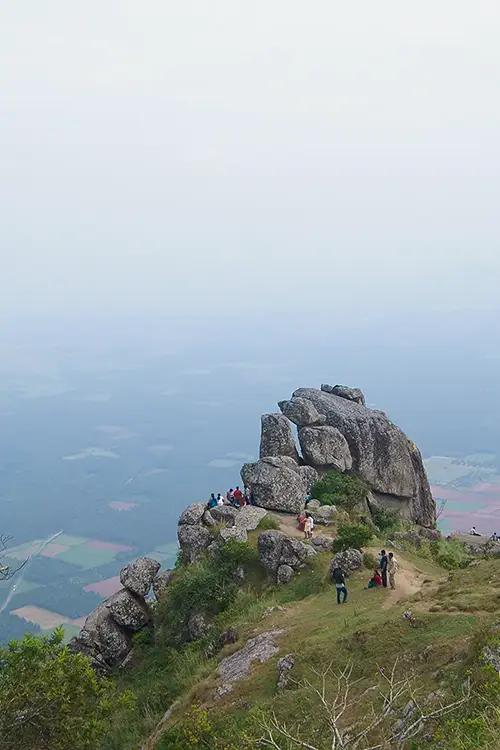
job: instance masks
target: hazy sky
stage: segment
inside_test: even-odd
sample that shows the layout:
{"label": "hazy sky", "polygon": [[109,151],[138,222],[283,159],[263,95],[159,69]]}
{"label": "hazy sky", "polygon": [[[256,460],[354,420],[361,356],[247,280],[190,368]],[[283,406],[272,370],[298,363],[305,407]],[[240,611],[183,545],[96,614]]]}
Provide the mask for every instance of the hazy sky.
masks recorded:
{"label": "hazy sky", "polygon": [[498,2],[447,0],[339,2],[335,0],[203,0],[21,0],[3,4],[0,13],[0,169],[1,240],[0,307],[1,314],[139,310],[184,312],[209,309],[354,310],[358,308],[495,307],[498,303],[500,224],[498,217],[500,157],[500,9]]}

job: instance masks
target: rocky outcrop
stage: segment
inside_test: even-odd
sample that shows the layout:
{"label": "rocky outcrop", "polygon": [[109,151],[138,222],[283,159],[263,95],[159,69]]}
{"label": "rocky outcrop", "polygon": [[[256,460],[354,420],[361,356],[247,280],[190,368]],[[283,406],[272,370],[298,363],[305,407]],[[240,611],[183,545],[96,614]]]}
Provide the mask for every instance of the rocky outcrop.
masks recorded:
{"label": "rocky outcrop", "polygon": [[290,457],[282,456],[278,457],[267,457],[259,460],[258,462],[244,465],[241,472],[242,479],[246,486],[251,487],[256,505],[273,510],[280,510],[292,513],[297,513],[303,508],[305,496],[318,475],[308,467],[302,467]]}
{"label": "rocky outcrop", "polygon": [[280,401],[278,405],[284,416],[299,427],[324,424],[326,418],[319,413],[314,405],[310,400],[303,398],[293,398],[295,399]]}
{"label": "rocky outcrop", "polygon": [[312,547],[298,540],[286,536],[282,531],[270,530],[260,533],[258,540],[258,546],[259,558],[264,568],[280,583],[287,582],[291,579],[288,568],[294,573],[301,569],[315,556],[316,552]]}
{"label": "rocky outcrop", "polygon": [[[302,509],[304,483],[310,487],[315,480],[314,474],[305,475],[306,470],[351,472],[361,477],[367,484],[370,494],[362,509],[366,513],[374,506],[396,509],[401,517],[430,528],[435,525],[435,506],[419,450],[410,439],[380,411],[366,407],[364,395],[360,389],[341,385],[332,386],[324,384],[321,389],[301,388],[294,392],[291,399],[279,402],[282,415],[264,415],[261,448],[261,461],[242,467],[242,479],[253,491],[256,504],[263,507],[295,513]],[[298,456],[288,420],[297,424],[302,457]]]}
{"label": "rocky outcrop", "polygon": [[282,413],[274,413],[272,414],[264,414],[261,419],[261,433],[260,450],[259,454],[260,458],[268,457],[287,456],[297,461],[298,459],[298,454],[290,423]]}
{"label": "rocky outcrop", "polygon": [[431,493],[420,453],[414,443],[380,411],[370,409],[362,404],[330,392],[309,388],[302,388],[295,391],[292,398],[308,398],[326,419],[326,424],[339,430],[347,441],[352,459],[352,470],[365,480],[381,505],[395,504],[403,515],[424,526],[433,526],[435,522],[435,506]]}
{"label": "rocky outcrop", "polygon": [[148,558],[139,558],[122,569],[120,573],[120,580],[122,584],[127,590],[140,597],[145,597],[149,593],[154,579],[160,568],[160,564],[155,560]]}
{"label": "rocky outcrop", "polygon": [[201,522],[206,510],[206,504],[202,502],[197,502],[191,504],[184,509],[179,518],[178,523],[180,525],[187,524],[192,525],[201,523]]}
{"label": "rocky outcrop", "polygon": [[255,530],[258,526],[261,520],[267,515],[267,511],[263,508],[251,505],[248,505],[236,511],[235,526],[239,528],[243,528],[247,531]]}
{"label": "rocky outcrop", "polygon": [[278,652],[279,648],[276,642],[277,637],[286,632],[282,629],[275,629],[260,634],[248,640],[243,648],[222,660],[218,668],[218,674],[222,684],[217,689],[216,694],[220,697],[232,691],[235,684],[249,676],[252,665],[256,662],[263,663],[268,660]]}
{"label": "rocky outcrop", "polygon": [[193,563],[201,557],[214,539],[208,528],[202,524],[183,524],[178,527],[178,539],[180,547],[182,551],[183,560],[188,563]]}
{"label": "rocky outcrop", "polygon": [[323,391],[360,404],[365,405],[365,398],[363,393],[360,388],[355,388],[342,385],[337,385],[333,386],[326,384],[321,384],[321,390]]}
{"label": "rocky outcrop", "polygon": [[315,535],[311,541],[313,548],[320,552],[331,552],[333,544],[333,539],[330,537],[322,535]]}
{"label": "rocky outcrop", "polygon": [[334,427],[324,425],[316,427],[302,427],[299,431],[299,440],[304,460],[310,465],[325,470],[333,468],[343,472],[352,468],[352,459],[347,441],[340,431]]}
{"label": "rocky outcrop", "polygon": [[101,672],[106,672],[124,663],[131,650],[133,634],[149,626],[151,622],[151,611],[145,599],[152,585],[156,591],[156,578],[160,565],[157,561],[147,558],[140,558],[121,569],[120,580],[125,587],[103,602],[89,614],[79,634],[69,642],[69,646],[72,651],[82,653],[89,657],[95,669]]}
{"label": "rocky outcrop", "polygon": [[291,671],[295,664],[295,656],[293,653],[289,653],[278,660],[277,667],[278,676],[277,681],[277,688],[281,690],[285,689],[291,681]]}

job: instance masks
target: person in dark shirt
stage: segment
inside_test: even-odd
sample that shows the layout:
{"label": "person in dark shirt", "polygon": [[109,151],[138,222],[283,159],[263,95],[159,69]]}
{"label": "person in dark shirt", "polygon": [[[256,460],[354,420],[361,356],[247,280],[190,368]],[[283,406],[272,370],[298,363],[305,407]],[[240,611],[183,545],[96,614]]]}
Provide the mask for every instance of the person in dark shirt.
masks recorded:
{"label": "person in dark shirt", "polygon": [[[345,578],[344,573],[341,568],[337,566],[332,572],[332,579],[335,585],[337,594],[337,604],[345,603],[348,594],[345,582]],[[341,603],[341,595],[343,595],[343,599]]]}
{"label": "person in dark shirt", "polygon": [[388,583],[387,576],[388,557],[385,550],[381,550],[381,554],[379,567],[381,572],[382,582],[383,587],[387,588]]}

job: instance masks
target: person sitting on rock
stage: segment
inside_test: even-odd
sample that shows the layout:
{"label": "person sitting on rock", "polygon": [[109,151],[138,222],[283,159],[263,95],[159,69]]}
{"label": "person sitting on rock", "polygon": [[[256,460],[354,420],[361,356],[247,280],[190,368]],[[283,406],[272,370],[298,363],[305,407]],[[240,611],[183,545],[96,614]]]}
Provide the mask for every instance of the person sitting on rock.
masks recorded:
{"label": "person sitting on rock", "polygon": [[214,493],[211,493],[210,500],[209,498],[208,505],[208,509],[211,509],[217,506],[217,498],[216,498]]}
{"label": "person sitting on rock", "polygon": [[497,533],[495,532],[493,532],[493,533],[490,538],[490,539],[492,542],[496,542],[500,541],[500,539]]}
{"label": "person sitting on rock", "polygon": [[304,527],[305,539],[312,539],[314,526],[314,521],[311,515],[307,511],[305,515]]}
{"label": "person sitting on rock", "polygon": [[382,578],[378,569],[375,569],[372,577],[369,581],[367,587],[368,588],[374,588],[382,586]]}
{"label": "person sitting on rock", "polygon": [[217,505],[220,506],[224,504],[224,500],[221,493],[218,493],[217,498]]}
{"label": "person sitting on rock", "polygon": [[231,505],[233,504],[234,496],[234,492],[233,488],[230,488],[226,494],[226,502]]}
{"label": "person sitting on rock", "polygon": [[[336,587],[337,599],[337,604],[345,603],[347,598],[348,594],[346,586],[344,573],[342,569],[337,565],[332,572],[332,580]],[[343,600],[341,603],[341,595],[343,595]]]}
{"label": "person sitting on rock", "polygon": [[242,492],[239,487],[240,486],[236,486],[233,496],[234,502],[234,504],[238,506],[239,507],[243,507],[246,503],[245,498]]}
{"label": "person sitting on rock", "polygon": [[477,531],[475,526],[474,524],[470,530],[470,535],[476,536],[480,536],[482,535],[478,532]]}

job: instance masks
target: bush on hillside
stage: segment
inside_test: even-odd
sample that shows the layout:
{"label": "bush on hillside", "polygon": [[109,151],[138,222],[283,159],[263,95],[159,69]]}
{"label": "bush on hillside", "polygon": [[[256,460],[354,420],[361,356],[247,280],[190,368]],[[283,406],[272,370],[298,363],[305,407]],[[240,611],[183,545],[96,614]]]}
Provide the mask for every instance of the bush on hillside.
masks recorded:
{"label": "bush on hillside", "polygon": [[393,510],[381,507],[373,507],[371,510],[372,519],[377,528],[382,532],[387,532],[397,530],[400,525],[400,516],[397,510]]}
{"label": "bush on hillside", "polygon": [[181,720],[165,732],[157,746],[158,750],[200,750],[249,750],[255,747],[255,740],[247,736],[244,727],[248,720],[246,714],[239,719],[229,716],[224,712],[209,712],[205,709],[195,706],[189,710]]}
{"label": "bush on hillside", "polygon": [[333,543],[333,552],[341,552],[347,549],[352,548],[360,550],[371,540],[373,533],[371,529],[364,524],[352,523],[354,524],[343,524],[339,526],[337,536]]}
{"label": "bush on hillside", "polygon": [[314,484],[311,490],[312,497],[316,499],[323,505],[335,505],[348,511],[354,510],[364,499],[368,491],[368,486],[360,477],[332,470],[324,475],[321,479]]}
{"label": "bush on hillside", "polygon": [[469,565],[472,558],[467,552],[465,546],[458,540],[451,540],[442,539],[430,542],[430,549],[433,559],[442,567],[449,570],[464,568]]}
{"label": "bush on hillside", "polygon": [[157,606],[156,617],[160,639],[168,643],[184,640],[187,625],[190,615],[196,612],[212,616],[224,611],[233,601],[238,591],[238,583],[234,577],[235,570],[240,566],[246,567],[257,561],[257,552],[245,542],[229,540],[216,553],[205,557],[196,563],[178,568],[175,577]]}
{"label": "bush on hillside", "polygon": [[80,654],[71,653],[63,643],[63,630],[58,628],[50,637],[40,637],[29,634],[19,641],[12,641],[7,647],[0,650],[0,743],[3,750],[32,750],[36,748],[49,748],[53,750],[95,750],[105,732],[111,712],[119,705],[132,704],[129,693],[118,696],[108,681],[98,679],[87,658]]}
{"label": "bush on hillside", "polygon": [[279,523],[277,519],[273,516],[268,514],[262,518],[259,523],[257,528],[260,530],[274,530],[279,529]]}
{"label": "bush on hillside", "polygon": [[368,552],[364,552],[363,557],[363,564],[368,570],[373,571],[379,567],[379,561],[372,553]]}

